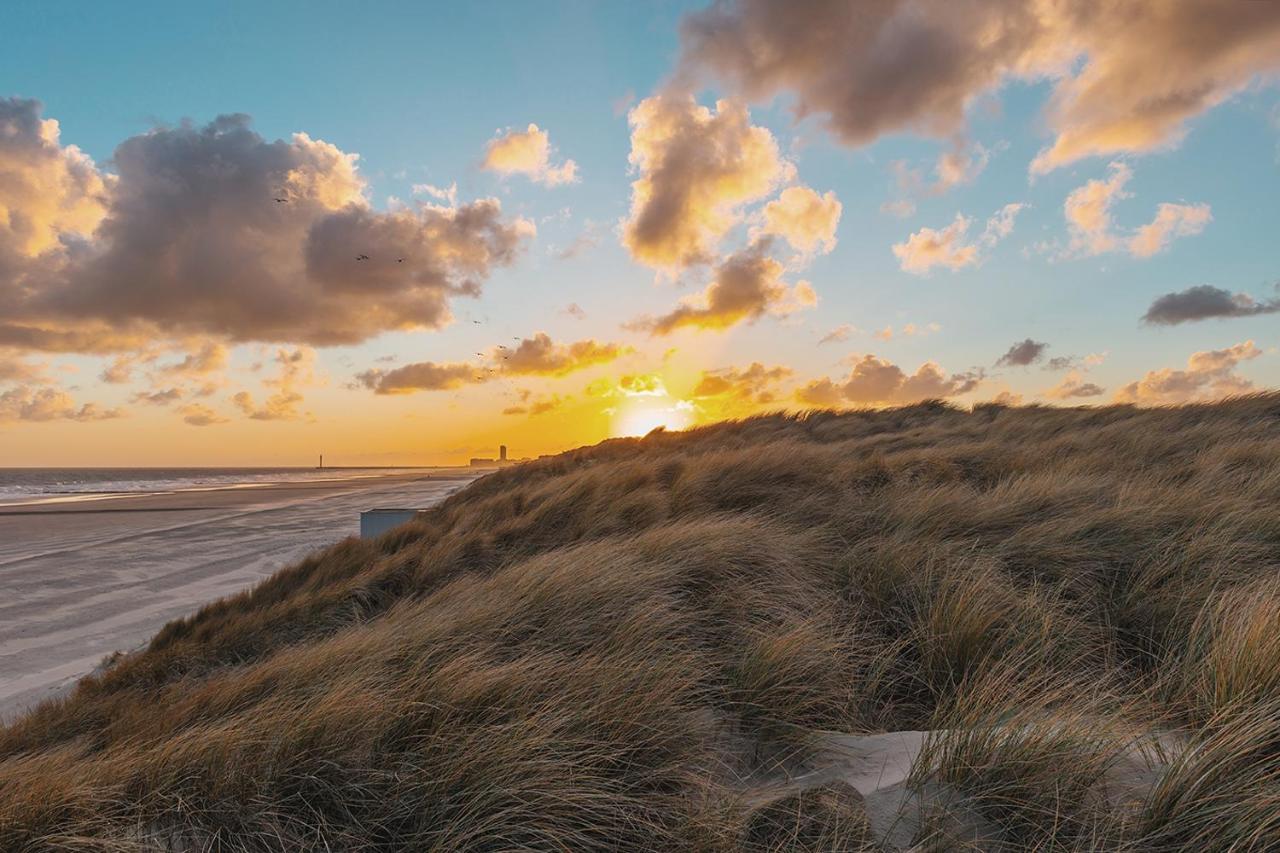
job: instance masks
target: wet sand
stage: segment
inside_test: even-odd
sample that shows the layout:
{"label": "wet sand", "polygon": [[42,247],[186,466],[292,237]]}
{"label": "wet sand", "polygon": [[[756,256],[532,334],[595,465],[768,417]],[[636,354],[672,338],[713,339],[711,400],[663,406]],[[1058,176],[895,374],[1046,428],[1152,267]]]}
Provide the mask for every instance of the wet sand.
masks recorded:
{"label": "wet sand", "polygon": [[429,507],[478,476],[464,469],[441,469],[354,479],[279,484],[54,503],[0,506],[0,720],[7,720],[26,707],[65,690],[114,651],[138,648],[168,621],[195,611],[202,604],[244,589],[317,549],[359,532],[358,512],[377,507]]}

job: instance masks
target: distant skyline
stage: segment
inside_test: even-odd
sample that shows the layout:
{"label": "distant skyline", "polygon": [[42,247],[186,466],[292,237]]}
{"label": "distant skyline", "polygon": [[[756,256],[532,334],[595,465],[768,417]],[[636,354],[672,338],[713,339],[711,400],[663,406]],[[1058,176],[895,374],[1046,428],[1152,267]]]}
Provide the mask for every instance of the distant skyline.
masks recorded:
{"label": "distant skyline", "polygon": [[1280,387],[1280,86],[1280,3],[1219,0],[782,2],[714,3],[248,4],[22,4],[6,11],[0,58],[0,465],[315,465],[465,464],[471,456],[533,456],[607,438],[779,409],[896,405],[928,398],[1053,404],[1174,403]]}

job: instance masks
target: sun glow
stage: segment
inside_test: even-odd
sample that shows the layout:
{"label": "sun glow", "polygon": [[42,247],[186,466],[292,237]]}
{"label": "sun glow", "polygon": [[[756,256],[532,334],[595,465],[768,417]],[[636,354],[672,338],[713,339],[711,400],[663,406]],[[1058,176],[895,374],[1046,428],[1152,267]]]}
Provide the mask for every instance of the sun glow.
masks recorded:
{"label": "sun glow", "polygon": [[660,397],[634,397],[628,399],[620,405],[614,416],[612,431],[615,437],[640,437],[659,427],[669,430],[683,430],[690,425],[692,418],[691,406],[683,401],[676,401],[664,395]]}

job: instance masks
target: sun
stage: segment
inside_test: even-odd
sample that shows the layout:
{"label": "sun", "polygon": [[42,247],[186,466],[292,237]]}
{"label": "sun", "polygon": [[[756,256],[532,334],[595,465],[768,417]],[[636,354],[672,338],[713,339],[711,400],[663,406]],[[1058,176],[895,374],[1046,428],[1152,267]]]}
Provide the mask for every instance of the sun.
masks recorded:
{"label": "sun", "polygon": [[659,427],[669,430],[682,430],[689,426],[691,420],[690,411],[685,407],[667,397],[657,398],[630,398],[622,405],[614,416],[612,433],[617,437],[641,437]]}

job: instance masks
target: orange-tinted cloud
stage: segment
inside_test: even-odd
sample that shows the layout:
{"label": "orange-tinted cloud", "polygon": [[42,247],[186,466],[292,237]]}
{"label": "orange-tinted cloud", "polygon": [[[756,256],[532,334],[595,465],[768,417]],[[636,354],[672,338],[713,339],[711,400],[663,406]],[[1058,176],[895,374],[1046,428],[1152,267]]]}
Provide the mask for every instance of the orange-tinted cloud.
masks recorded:
{"label": "orange-tinted cloud", "polygon": [[628,113],[631,130],[631,165],[639,175],[632,185],[631,212],[623,227],[623,243],[637,260],[654,267],[672,270],[712,260],[720,237],[741,221],[741,205],[762,198],[794,175],[794,167],[782,158],[773,135],[765,128],[751,125],[746,106],[737,101],[719,100],[714,111],[698,104],[691,96],[660,94],[643,100]]}
{"label": "orange-tinted cloud", "polygon": [[505,175],[523,174],[535,182],[550,186],[576,182],[578,178],[576,163],[571,159],[553,167],[550,161],[552,151],[548,133],[531,122],[524,131],[508,129],[487,143],[483,168]]}
{"label": "orange-tinted cloud", "polygon": [[939,399],[962,395],[975,389],[983,379],[981,371],[970,371],[948,375],[934,362],[925,362],[912,374],[907,374],[896,364],[867,353],[855,361],[848,379],[834,381],[828,378],[812,381],[796,391],[796,399],[803,404],[818,406],[908,404],[927,399]]}
{"label": "orange-tinted cloud", "polygon": [[1185,370],[1166,368],[1148,372],[1144,377],[1121,388],[1116,395],[1116,401],[1144,404],[1170,404],[1217,398],[1251,391],[1253,383],[1237,373],[1236,369],[1241,362],[1254,359],[1262,355],[1262,351],[1250,340],[1221,350],[1199,351],[1190,356]]}
{"label": "orange-tinted cloud", "polygon": [[760,405],[777,401],[776,385],[792,376],[794,372],[791,368],[779,365],[768,367],[759,362],[754,362],[745,368],[728,367],[703,372],[692,393],[695,398],[729,397],[744,403]]}
{"label": "orange-tinted cloud", "polygon": [[522,375],[537,375],[560,376],[595,365],[611,362],[633,350],[615,343],[601,343],[591,339],[565,344],[558,344],[545,333],[539,332],[534,337],[522,339],[515,349],[500,349],[491,352],[491,362],[504,373]]}
{"label": "orange-tinted cloud", "polygon": [[910,131],[941,138],[962,136],[972,104],[1010,79],[1035,80],[1047,76],[1054,81],[1045,119],[1054,139],[1032,163],[1033,172],[1046,172],[1084,157],[1151,150],[1178,141],[1189,119],[1223,102],[1256,80],[1271,77],[1280,69],[1280,3],[1201,0],[1137,3],[1108,0],[961,0],[927,5],[893,0],[859,3],[831,0],[806,3],[801,17],[791,5],[764,0],[728,0],[687,16],[682,23],[681,81],[712,75],[732,91],[761,102],[785,91],[794,94],[799,116],[820,115],[838,138],[851,145],[865,145],[887,134]]}
{"label": "orange-tinted cloud", "polygon": [[356,383],[379,394],[405,394],[423,391],[456,389],[469,384],[477,384],[488,381],[492,372],[468,363],[448,363],[420,362],[389,370],[371,369],[360,373],[356,378]]}
{"label": "orange-tinted cloud", "polygon": [[34,389],[27,386],[19,386],[0,393],[0,423],[21,421],[44,422],[60,420],[87,421],[107,420],[122,417],[124,413],[118,409],[103,409],[95,403],[78,404],[63,390],[49,387]]}
{"label": "orange-tinted cloud", "polygon": [[1105,394],[1106,389],[1092,382],[1086,381],[1079,371],[1071,371],[1056,385],[1043,392],[1045,397],[1053,399],[1064,400],[1096,397]]}
{"label": "orange-tinted cloud", "polygon": [[983,231],[974,241],[969,238],[968,233],[972,220],[958,213],[953,221],[942,230],[925,227],[911,234],[906,241],[892,245],[892,252],[898,257],[901,270],[923,276],[938,265],[954,271],[980,263],[982,251],[992,247],[1012,233],[1017,215],[1027,206],[1022,203],[1010,203],[1005,205],[988,219]]}
{"label": "orange-tinted cloud", "polygon": [[1112,208],[1117,201],[1131,197],[1125,189],[1133,171],[1121,161],[1109,164],[1109,176],[1105,179],[1092,179],[1071,192],[1064,203],[1064,214],[1068,224],[1069,242],[1061,257],[1091,256],[1124,249],[1135,258],[1147,258],[1163,250],[1177,237],[1199,234],[1212,219],[1209,205],[1161,203],[1152,221],[1127,235],[1119,232],[1114,225]]}
{"label": "orange-tinted cloud", "polygon": [[821,195],[807,186],[795,186],[784,189],[777,198],[764,205],[761,233],[780,236],[798,251],[807,254],[832,252],[836,244],[836,232],[843,208],[834,193],[829,191]]}
{"label": "orange-tinted cloud", "polygon": [[696,297],[684,301],[669,313],[656,317],[642,318],[632,323],[631,327],[648,331],[654,335],[665,335],[684,327],[719,330],[728,328],[743,322],[752,322],[767,314],[781,316],[817,304],[817,297],[808,282],[802,280],[791,286],[782,281],[784,269],[782,264],[767,254],[770,244],[769,238],[764,238],[726,258],[716,269],[714,280]]}
{"label": "orange-tinted cloud", "polygon": [[892,249],[904,271],[922,275],[928,273],[935,265],[955,270],[976,264],[979,256],[977,246],[966,241],[966,236],[971,220],[958,213],[952,223],[940,230],[927,227],[911,234],[905,242],[892,245]]}
{"label": "orange-tinted cloud", "polygon": [[192,426],[203,427],[226,423],[230,420],[207,406],[197,403],[193,403],[182,407],[179,411],[185,423]]}
{"label": "orange-tinted cloud", "polygon": [[202,127],[187,124],[159,128],[121,143],[112,160],[119,175],[107,178],[72,147],[60,147],[55,130],[34,101],[0,101],[0,156],[6,176],[0,195],[0,344],[33,349],[90,352],[131,350],[158,338],[201,336],[229,341],[274,341],[322,344],[354,343],[388,330],[438,327],[449,321],[451,298],[476,295],[493,268],[511,263],[532,224],[504,218],[497,200],[482,200],[459,206],[376,212],[368,205],[354,155],[301,133],[270,143],[252,130],[245,115],[222,116]]}

